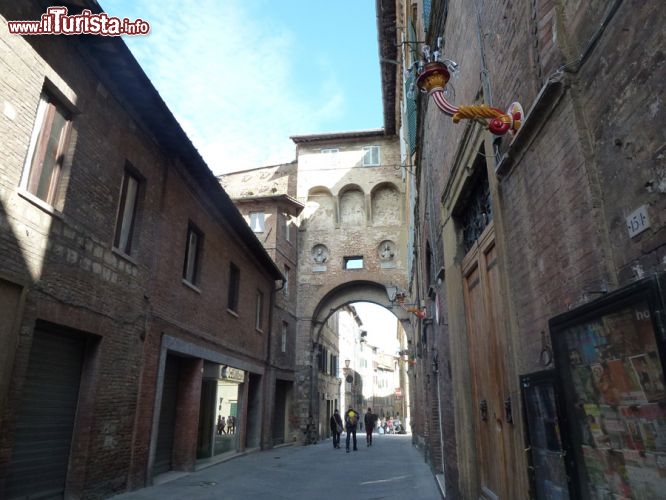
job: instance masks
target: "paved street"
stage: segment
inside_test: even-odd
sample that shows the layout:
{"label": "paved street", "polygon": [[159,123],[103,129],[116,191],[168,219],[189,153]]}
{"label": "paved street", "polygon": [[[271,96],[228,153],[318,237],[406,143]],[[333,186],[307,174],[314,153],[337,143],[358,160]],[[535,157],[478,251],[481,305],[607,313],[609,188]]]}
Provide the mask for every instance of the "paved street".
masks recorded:
{"label": "paved street", "polygon": [[373,447],[367,448],[365,444],[365,434],[358,432],[359,448],[357,452],[345,453],[343,433],[342,449],[333,449],[331,440],[311,446],[289,446],[267,451],[252,453],[184,476],[160,485],[113,497],[116,500],[196,500],[200,499],[305,500],[352,500],[356,499],[389,500],[440,500],[441,496],[434,477],[419,451],[411,445],[411,435],[375,435]]}

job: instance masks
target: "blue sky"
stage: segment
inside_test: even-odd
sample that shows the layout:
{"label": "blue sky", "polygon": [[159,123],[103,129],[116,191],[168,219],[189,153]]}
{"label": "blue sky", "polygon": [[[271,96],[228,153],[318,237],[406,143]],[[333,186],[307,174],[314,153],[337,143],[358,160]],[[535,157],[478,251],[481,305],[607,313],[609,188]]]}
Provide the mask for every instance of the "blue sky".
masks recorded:
{"label": "blue sky", "polygon": [[168,0],[100,0],[100,5],[110,15],[132,20],[140,18],[150,24],[151,32],[147,36],[124,37],[125,41],[171,110],[215,174],[295,160],[295,146],[288,136],[295,135],[383,128],[375,4],[374,0],[205,0],[195,2]]}

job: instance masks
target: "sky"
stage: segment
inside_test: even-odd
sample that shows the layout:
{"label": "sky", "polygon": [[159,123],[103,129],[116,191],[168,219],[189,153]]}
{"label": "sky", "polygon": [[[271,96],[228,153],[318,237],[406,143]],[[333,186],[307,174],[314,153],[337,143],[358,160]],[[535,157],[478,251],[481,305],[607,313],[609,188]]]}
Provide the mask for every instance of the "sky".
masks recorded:
{"label": "sky", "polygon": [[397,318],[392,312],[381,306],[371,303],[365,302],[353,303],[353,305],[363,324],[363,328],[368,332],[368,344],[379,347],[383,351],[388,354],[396,354],[400,348],[399,343],[396,338]]}
{"label": "sky", "polygon": [[150,24],[150,34],[143,36],[123,37],[129,48],[212,171],[217,174],[289,162],[295,160],[295,145],[289,136],[383,128],[375,0],[197,0],[98,0],[108,15],[133,20],[140,18]]}

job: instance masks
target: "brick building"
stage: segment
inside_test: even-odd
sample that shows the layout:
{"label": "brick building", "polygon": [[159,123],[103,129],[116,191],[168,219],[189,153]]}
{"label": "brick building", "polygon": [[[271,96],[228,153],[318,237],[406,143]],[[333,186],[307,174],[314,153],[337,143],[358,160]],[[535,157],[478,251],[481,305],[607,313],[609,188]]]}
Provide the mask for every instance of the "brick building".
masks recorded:
{"label": "brick building", "polygon": [[[381,129],[364,131],[296,136],[292,138],[297,147],[295,162],[285,165],[264,167],[220,176],[221,183],[229,192],[251,227],[263,235],[264,244],[269,252],[276,251],[276,262],[284,264],[283,272],[289,271],[290,301],[284,303],[290,317],[283,320],[294,327],[293,338],[290,331],[289,354],[297,379],[290,418],[292,436],[305,440],[314,439],[307,434],[315,426],[316,438],[328,436],[328,419],[340,402],[339,319],[336,314],[353,301],[369,301],[390,307],[385,286],[393,284],[405,289],[406,267],[410,261],[407,252],[405,190],[405,173],[400,169],[401,157],[397,137]],[[297,234],[289,244],[280,239],[287,198],[293,209],[289,212]],[[409,314],[396,306],[395,315],[404,320]]]}
{"label": "brick building", "polygon": [[[154,476],[168,470],[194,470],[199,459],[211,459],[223,452],[268,446],[283,433],[272,430],[276,424],[286,430],[286,390],[276,352],[271,312],[283,275],[203,161],[119,37],[20,36],[9,34],[6,20],[39,19],[46,5],[41,2],[4,2],[0,14],[0,316],[0,494],[1,498],[47,495],[95,499],[151,484]],[[215,435],[215,419],[224,410],[232,408],[239,424],[225,449]],[[96,2],[69,2],[70,15],[86,7],[99,13]]]}
{"label": "brick building", "polygon": [[[356,301],[368,301],[389,307],[385,288],[392,283],[404,287],[408,257],[404,226],[406,216],[404,175],[400,168],[400,150],[396,137],[387,134],[385,130],[366,131],[299,136],[291,137],[297,146],[298,179],[296,196],[306,204],[300,218],[298,293],[297,369],[301,372],[306,383],[302,384],[298,396],[303,419],[307,413],[322,416],[331,405],[330,397],[315,390],[315,384],[310,384],[316,369],[314,352],[325,337],[323,325],[339,308]],[[404,319],[404,311],[395,309],[396,315]]]}
{"label": "brick building", "polygon": [[[666,485],[661,461],[665,431],[657,422],[663,420],[663,325],[646,309],[615,307],[616,317],[600,319],[593,312],[622,297],[658,282],[649,278],[665,271],[664,113],[661,108],[664,90],[664,9],[656,2],[466,2],[400,2],[377,0],[386,99],[397,95],[402,109],[402,137],[409,146],[414,169],[414,249],[417,262],[410,279],[418,300],[425,300],[433,314],[415,325],[418,385],[414,385],[414,431],[448,496],[455,498],[525,498],[626,496],[634,498],[659,496]],[[515,100],[525,109],[518,134],[493,135],[478,121],[464,119],[454,124],[431,95],[408,92],[421,74],[413,64],[423,57],[424,40],[433,51],[460,63],[445,98],[456,106],[485,104],[507,110]],[[581,325],[594,341],[561,325]],[[642,329],[652,332],[630,346],[629,338]],[[636,414],[651,431],[636,432]],[[650,375],[636,367],[646,359]],[[654,304],[664,304],[655,291]],[[611,370],[610,383],[601,381]],[[662,380],[649,387],[647,380]]]}
{"label": "brick building", "polygon": [[285,279],[275,296],[271,319],[268,365],[274,376],[269,377],[276,385],[268,391],[274,394],[275,407],[271,416],[272,442],[278,444],[299,439],[298,426],[293,424],[296,411],[293,404],[295,373],[295,346],[297,290],[295,285],[298,265],[297,259],[299,236],[297,221],[304,205],[296,199],[296,162],[288,164],[245,170],[219,176],[219,181],[234,202],[249,226],[259,239],[268,253],[281,271]]}

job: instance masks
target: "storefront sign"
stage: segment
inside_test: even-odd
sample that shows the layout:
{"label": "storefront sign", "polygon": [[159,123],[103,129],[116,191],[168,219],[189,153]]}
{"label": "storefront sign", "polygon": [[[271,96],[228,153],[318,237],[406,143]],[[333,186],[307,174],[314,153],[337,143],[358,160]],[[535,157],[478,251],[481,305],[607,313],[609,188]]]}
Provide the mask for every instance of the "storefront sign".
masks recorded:
{"label": "storefront sign", "polygon": [[235,381],[243,384],[245,376],[245,372],[239,369],[227,366],[221,366],[220,371],[220,379]]}

